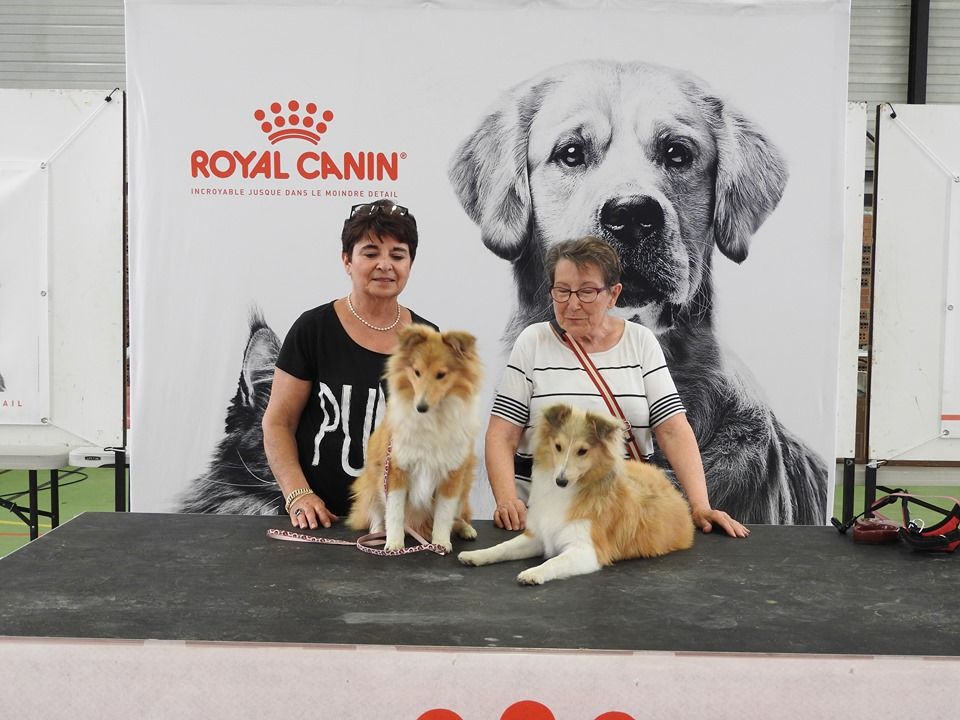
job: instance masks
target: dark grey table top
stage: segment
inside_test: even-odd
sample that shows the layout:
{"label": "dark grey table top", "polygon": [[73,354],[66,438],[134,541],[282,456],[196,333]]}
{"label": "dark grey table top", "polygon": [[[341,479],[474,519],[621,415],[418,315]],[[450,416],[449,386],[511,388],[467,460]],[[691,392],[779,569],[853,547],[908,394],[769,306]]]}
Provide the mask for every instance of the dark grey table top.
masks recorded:
{"label": "dark grey table top", "polygon": [[[287,518],[204,515],[85,513],[0,561],[0,636],[65,637],[427,646],[713,652],[921,655],[960,655],[960,626],[955,611],[960,585],[954,556],[916,554],[904,546],[859,546],[829,527],[753,526],[748,541],[698,533],[693,549],[657,559],[626,561],[596,573],[531,588],[516,585],[515,574],[537,561],[519,561],[481,568],[462,567],[454,557],[422,553],[393,558],[374,557],[348,547],[282,542],[266,538],[267,528],[288,526]],[[478,521],[479,539],[473,545],[460,541],[454,549],[488,546],[512,535]],[[353,534],[340,526],[323,534],[350,539]]]}

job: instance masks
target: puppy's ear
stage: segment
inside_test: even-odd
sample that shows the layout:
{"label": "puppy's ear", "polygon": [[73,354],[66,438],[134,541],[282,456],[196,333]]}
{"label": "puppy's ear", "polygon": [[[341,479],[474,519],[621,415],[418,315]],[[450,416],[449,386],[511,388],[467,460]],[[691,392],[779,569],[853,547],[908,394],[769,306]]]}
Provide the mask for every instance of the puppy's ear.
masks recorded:
{"label": "puppy's ear", "polygon": [[459,146],[450,161],[448,176],[459,201],[468,215],[480,228],[483,242],[493,252],[504,259],[512,260],[518,257],[530,232],[531,218],[531,199],[527,169],[527,151],[529,130],[549,83],[541,80],[523,84],[508,91],[474,131]]}
{"label": "puppy's ear", "polygon": [[609,415],[593,412],[591,411],[586,413],[586,418],[588,425],[592,430],[598,441],[605,442],[612,437],[622,437],[625,430],[624,423],[620,420]]}
{"label": "puppy's ear", "polygon": [[560,429],[572,414],[572,410],[570,406],[563,404],[554,404],[544,409],[541,416],[543,421],[552,429]]}
{"label": "puppy's ear", "polygon": [[724,255],[738,263],[747,257],[751,237],[777,205],[781,197],[788,178],[788,170],[779,151],[751,121],[716,98],[709,96],[706,100],[711,109],[710,114],[718,151],[715,187],[714,233],[717,246]]}
{"label": "puppy's ear", "polygon": [[456,352],[459,356],[464,357],[475,352],[476,344],[476,338],[470,333],[463,331],[449,331],[442,333],[443,341]]}
{"label": "puppy's ear", "polygon": [[427,326],[417,323],[403,327],[398,331],[399,349],[407,351],[427,340],[432,329]]}

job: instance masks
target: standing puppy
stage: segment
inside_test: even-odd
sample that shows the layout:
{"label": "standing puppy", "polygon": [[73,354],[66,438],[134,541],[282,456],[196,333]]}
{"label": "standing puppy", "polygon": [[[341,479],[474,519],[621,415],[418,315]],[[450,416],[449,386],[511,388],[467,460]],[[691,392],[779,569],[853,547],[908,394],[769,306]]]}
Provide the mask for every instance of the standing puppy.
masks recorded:
{"label": "standing puppy", "polygon": [[555,579],[590,573],[621,559],[657,556],[693,546],[694,528],[687,503],[659,467],[624,459],[623,424],[614,417],[558,404],[546,408],[537,427],[531,492],[525,533],[488,549],[459,553],[458,560],[467,565],[482,565],[543,555],[550,559],[517,575],[521,584],[536,585]]}
{"label": "standing puppy", "polygon": [[[479,427],[477,401],[482,371],[474,337],[466,332],[452,331],[440,333],[424,325],[411,325],[399,331],[399,347],[388,361],[385,375],[389,394],[385,418],[370,438],[364,470],[353,484],[353,506],[346,524],[354,530],[386,531],[386,550],[404,548],[405,525],[422,534],[430,533],[432,541],[450,551],[452,531],[465,539],[474,539],[477,533],[471,525],[468,499],[476,464],[474,448]],[[384,489],[384,476],[387,463],[389,468]]]}

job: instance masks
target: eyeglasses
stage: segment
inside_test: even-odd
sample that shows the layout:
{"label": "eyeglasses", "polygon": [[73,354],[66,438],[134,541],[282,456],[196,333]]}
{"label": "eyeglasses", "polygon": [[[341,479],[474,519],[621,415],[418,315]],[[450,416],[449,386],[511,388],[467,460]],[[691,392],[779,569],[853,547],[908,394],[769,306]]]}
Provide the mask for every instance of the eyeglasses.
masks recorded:
{"label": "eyeglasses", "polygon": [[358,216],[371,216],[380,213],[387,215],[407,216],[409,213],[409,209],[403,206],[391,203],[385,203],[381,204],[375,203],[364,203],[355,205],[351,207],[350,218]]}
{"label": "eyeglasses", "polygon": [[571,294],[576,294],[581,303],[591,303],[595,301],[600,293],[610,288],[607,287],[596,288],[592,287],[583,287],[575,291],[568,288],[553,286],[549,291],[552,298],[559,303],[564,303],[569,301]]}

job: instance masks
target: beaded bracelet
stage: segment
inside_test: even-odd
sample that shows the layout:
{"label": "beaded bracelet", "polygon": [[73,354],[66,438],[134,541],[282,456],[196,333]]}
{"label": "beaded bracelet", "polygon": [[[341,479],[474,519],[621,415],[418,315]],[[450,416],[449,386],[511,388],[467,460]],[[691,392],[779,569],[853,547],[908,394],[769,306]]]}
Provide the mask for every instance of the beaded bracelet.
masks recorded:
{"label": "beaded bracelet", "polygon": [[307,487],[298,488],[287,495],[285,501],[285,512],[289,512],[292,505],[297,499],[303,496],[314,492],[311,488]]}

